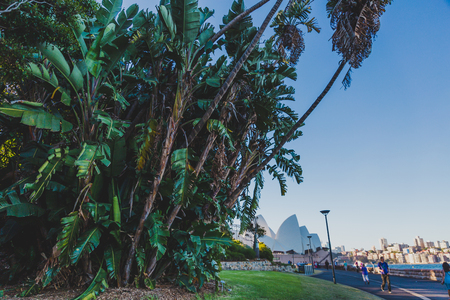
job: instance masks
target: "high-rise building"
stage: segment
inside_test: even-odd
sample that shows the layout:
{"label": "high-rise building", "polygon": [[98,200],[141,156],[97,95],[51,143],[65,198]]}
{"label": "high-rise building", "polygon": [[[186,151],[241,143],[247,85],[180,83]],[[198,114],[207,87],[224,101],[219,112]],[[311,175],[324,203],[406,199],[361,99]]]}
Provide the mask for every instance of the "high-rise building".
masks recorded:
{"label": "high-rise building", "polygon": [[414,245],[417,247],[425,248],[425,244],[424,243],[423,238],[421,238],[418,236],[417,235],[414,241]]}
{"label": "high-rise building", "polygon": [[376,248],[374,244],[372,247],[372,249],[375,253],[376,252]]}
{"label": "high-rise building", "polygon": [[388,246],[388,244],[387,239],[383,238],[380,238],[379,243],[380,241],[380,246],[381,250],[385,250]]}
{"label": "high-rise building", "polygon": [[439,242],[439,247],[443,249],[445,249],[449,248],[449,242],[447,241],[441,240],[443,241]]}
{"label": "high-rise building", "polygon": [[425,244],[427,248],[431,248],[435,247],[434,242],[429,241],[428,240]]}

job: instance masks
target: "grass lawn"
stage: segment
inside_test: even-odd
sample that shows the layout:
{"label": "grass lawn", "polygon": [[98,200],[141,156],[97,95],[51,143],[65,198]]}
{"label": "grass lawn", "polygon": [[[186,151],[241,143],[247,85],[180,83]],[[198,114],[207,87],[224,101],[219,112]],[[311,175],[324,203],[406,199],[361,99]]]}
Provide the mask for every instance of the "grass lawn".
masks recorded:
{"label": "grass lawn", "polygon": [[295,274],[265,271],[223,271],[220,273],[222,280],[226,281],[226,287],[232,291],[217,299],[281,299],[285,300],[292,299],[309,299],[314,300],[327,299],[368,299],[379,300],[380,298],[357,289],[323,280],[315,278]]}

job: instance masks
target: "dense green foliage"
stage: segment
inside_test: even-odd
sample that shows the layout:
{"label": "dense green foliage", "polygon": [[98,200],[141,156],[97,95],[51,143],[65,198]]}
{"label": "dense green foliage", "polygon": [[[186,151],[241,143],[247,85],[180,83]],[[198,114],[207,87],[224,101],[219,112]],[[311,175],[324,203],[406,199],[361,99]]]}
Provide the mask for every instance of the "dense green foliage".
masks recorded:
{"label": "dense green foliage", "polygon": [[4,94],[0,103],[0,146],[2,158],[0,185],[0,249],[10,267],[0,273],[1,281],[15,281],[27,274],[35,274],[36,283],[28,292],[34,292],[49,285],[86,284],[87,290],[76,299],[90,299],[111,284],[120,286],[131,283],[152,288],[161,276],[194,291],[208,280],[219,280],[218,261],[231,241],[225,234],[232,219],[238,217],[245,228],[253,220],[264,181],[263,170],[279,181],[282,195],[286,192],[286,176],[291,176],[300,184],[302,176],[298,153],[284,147],[285,143],[300,137],[298,116],[284,102],[293,99],[294,89],[286,84],[287,79],[296,80],[295,60],[286,57],[294,44],[303,43],[299,38],[289,44],[289,36],[281,29],[304,26],[310,31],[318,28],[310,17],[310,0],[291,1],[286,12],[280,11],[272,26],[278,26],[275,35],[262,43],[256,43],[282,1],[278,0],[260,29],[255,27],[250,16],[239,19],[245,11],[243,0],[236,0],[223,20],[225,29],[218,36],[207,20],[215,12],[207,8],[199,8],[196,0],[162,0],[156,12],[142,11],[135,4],[122,11],[120,0],[105,0],[96,12],[77,7],[85,2],[73,2],[68,14],[25,6],[13,13],[34,13],[56,32],[56,38],[67,32],[65,41],[56,41],[49,30],[29,41],[14,34],[14,14],[2,18],[11,28],[0,41],[11,49],[20,44],[34,60],[23,59],[23,69],[28,75],[3,76]]}
{"label": "dense green foliage", "polygon": [[243,244],[238,241],[234,241],[231,245],[226,248],[225,255],[223,258],[224,260],[233,261],[243,261],[249,259],[254,259],[256,255],[255,251],[250,247]]}

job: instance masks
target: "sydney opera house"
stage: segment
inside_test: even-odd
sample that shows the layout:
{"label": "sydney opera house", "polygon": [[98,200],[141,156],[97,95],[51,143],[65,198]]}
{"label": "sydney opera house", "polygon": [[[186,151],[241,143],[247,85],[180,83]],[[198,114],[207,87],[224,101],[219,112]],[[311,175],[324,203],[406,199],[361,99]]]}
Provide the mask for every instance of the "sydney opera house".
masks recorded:
{"label": "sydney opera house", "polygon": [[[315,252],[321,248],[320,240],[317,234],[313,233],[309,233],[308,229],[304,226],[299,226],[298,220],[295,214],[285,220],[279,228],[276,234],[269,226],[262,215],[256,216],[257,220],[258,226],[265,229],[266,235],[258,239],[270,248],[274,252],[294,252],[300,254],[305,254],[306,251],[310,249]],[[309,240],[308,236],[312,237]]]}

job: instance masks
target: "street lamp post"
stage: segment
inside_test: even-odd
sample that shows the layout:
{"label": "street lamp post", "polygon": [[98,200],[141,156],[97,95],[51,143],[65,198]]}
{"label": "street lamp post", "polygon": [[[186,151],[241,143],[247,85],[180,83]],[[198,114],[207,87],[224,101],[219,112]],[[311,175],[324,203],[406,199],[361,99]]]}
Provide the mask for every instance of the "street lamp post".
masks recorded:
{"label": "street lamp post", "polygon": [[323,211],[319,211],[325,216],[326,224],[328,239],[328,243],[330,256],[330,260],[332,265],[332,269],[333,279],[334,284],[336,284],[335,271],[332,255],[331,247],[331,243],[330,238],[329,231],[328,227],[327,216],[330,211],[331,210],[321,210]]}
{"label": "street lamp post", "polygon": [[309,246],[310,258],[311,264],[313,268],[313,274],[314,272],[314,264],[312,256],[311,241],[312,236],[310,235],[306,237],[309,239]]}

